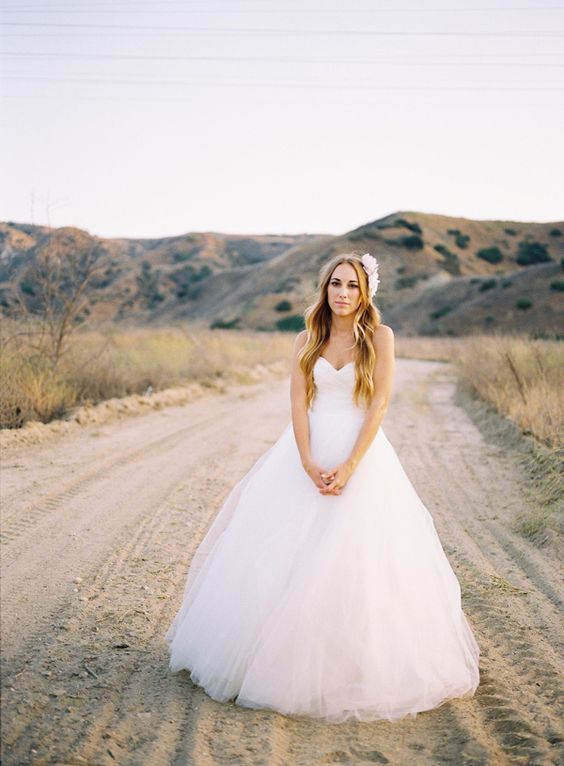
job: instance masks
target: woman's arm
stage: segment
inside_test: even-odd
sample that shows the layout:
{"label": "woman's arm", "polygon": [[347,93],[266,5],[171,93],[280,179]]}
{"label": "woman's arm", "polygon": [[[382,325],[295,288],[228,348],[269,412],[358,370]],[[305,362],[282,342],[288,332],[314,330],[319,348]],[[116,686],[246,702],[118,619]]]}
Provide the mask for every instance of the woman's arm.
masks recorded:
{"label": "woman's arm", "polygon": [[356,441],[347,462],[355,469],[375,437],[388,407],[391,396],[395,361],[395,347],[393,330],[389,326],[380,325],[374,333],[373,340],[377,357],[373,375],[374,387],[374,394]]}
{"label": "woman's arm", "polygon": [[306,403],[306,382],[305,377],[299,365],[298,355],[300,351],[305,344],[307,337],[307,331],[304,330],[298,334],[295,341],[293,353],[291,377],[291,407],[293,428],[297,445],[302,463],[305,467],[311,460],[309,433],[309,422]]}
{"label": "woman's arm", "polygon": [[333,476],[332,481],[321,490],[323,494],[341,494],[342,489],[345,485],[375,437],[388,406],[391,395],[393,376],[395,363],[394,348],[394,335],[392,329],[385,325],[380,325],[374,333],[373,340],[377,358],[373,375],[374,385],[374,392],[372,400],[368,408],[357,438],[348,459],[329,474]]}

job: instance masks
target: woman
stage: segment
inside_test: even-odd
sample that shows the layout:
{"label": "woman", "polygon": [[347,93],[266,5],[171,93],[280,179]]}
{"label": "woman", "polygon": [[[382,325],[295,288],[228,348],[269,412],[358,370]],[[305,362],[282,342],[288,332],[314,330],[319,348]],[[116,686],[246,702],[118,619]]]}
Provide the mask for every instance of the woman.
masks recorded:
{"label": "woman", "polygon": [[452,698],[473,695],[479,681],[479,648],[462,609],[459,584],[443,551],[431,516],[418,496],[380,426],[391,396],[394,361],[394,336],[371,301],[379,283],[376,258],[341,253],[321,269],[317,301],[305,311],[306,328],[295,341],[291,379],[292,420],[279,438],[232,490],[196,552],[188,573],[183,603],[167,633],[171,671],[188,670],[193,681],[203,687],[212,698],[254,708],[268,708],[290,715],[302,715],[337,723],[353,718],[363,721],[395,720],[434,708]]}

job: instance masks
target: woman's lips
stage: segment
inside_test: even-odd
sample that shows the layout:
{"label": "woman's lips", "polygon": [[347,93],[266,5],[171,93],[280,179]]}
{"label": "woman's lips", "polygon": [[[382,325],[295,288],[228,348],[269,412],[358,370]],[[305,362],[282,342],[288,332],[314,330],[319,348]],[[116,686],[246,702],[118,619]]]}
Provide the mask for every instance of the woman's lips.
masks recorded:
{"label": "woman's lips", "polygon": [[336,301],[336,304],[339,305],[349,305],[348,303],[344,302]]}

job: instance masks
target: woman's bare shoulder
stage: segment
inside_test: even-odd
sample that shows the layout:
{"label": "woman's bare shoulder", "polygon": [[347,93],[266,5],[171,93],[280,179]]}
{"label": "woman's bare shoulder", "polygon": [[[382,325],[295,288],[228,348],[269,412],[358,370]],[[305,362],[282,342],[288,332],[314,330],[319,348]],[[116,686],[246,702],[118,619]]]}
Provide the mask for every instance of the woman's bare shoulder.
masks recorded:
{"label": "woman's bare shoulder", "polygon": [[305,344],[307,339],[307,330],[303,330],[297,335],[295,339],[294,346],[295,351],[299,351]]}
{"label": "woman's bare shoulder", "polygon": [[380,324],[375,330],[373,334],[373,342],[375,346],[382,344],[393,344],[394,340],[394,334],[392,328],[389,326],[384,324]]}

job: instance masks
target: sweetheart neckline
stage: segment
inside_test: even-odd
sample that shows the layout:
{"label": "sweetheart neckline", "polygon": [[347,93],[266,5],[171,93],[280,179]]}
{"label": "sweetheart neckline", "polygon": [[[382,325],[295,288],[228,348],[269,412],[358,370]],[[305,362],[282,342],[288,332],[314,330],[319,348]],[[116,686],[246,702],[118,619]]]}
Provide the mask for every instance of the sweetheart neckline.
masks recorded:
{"label": "sweetheart neckline", "polygon": [[350,365],[354,364],[354,360],[348,363],[342,367],[338,369],[333,366],[325,357],[319,355],[318,360],[321,359],[327,363],[336,373],[340,372]]}

